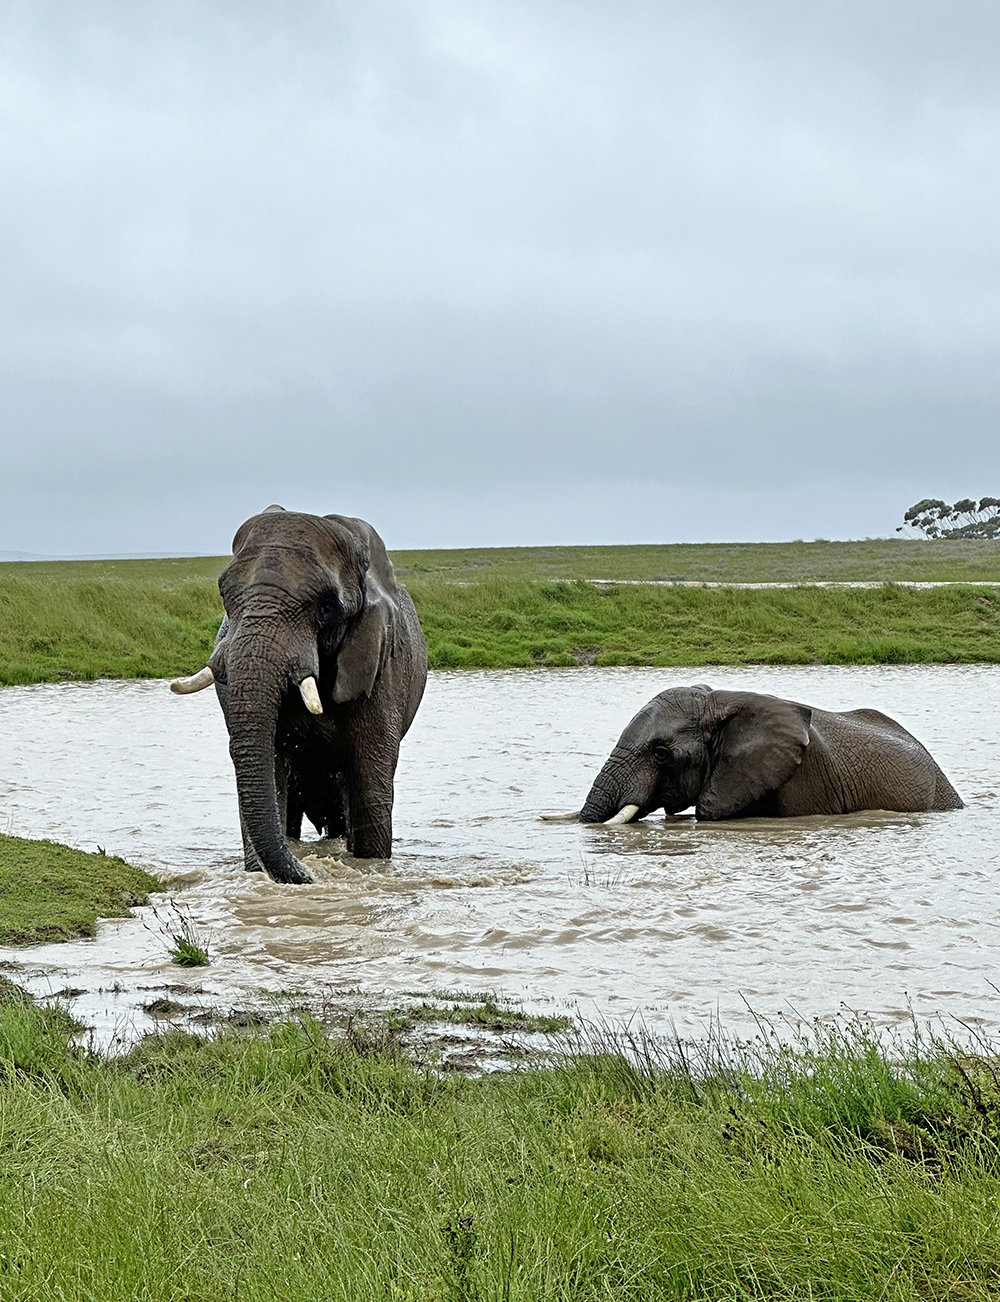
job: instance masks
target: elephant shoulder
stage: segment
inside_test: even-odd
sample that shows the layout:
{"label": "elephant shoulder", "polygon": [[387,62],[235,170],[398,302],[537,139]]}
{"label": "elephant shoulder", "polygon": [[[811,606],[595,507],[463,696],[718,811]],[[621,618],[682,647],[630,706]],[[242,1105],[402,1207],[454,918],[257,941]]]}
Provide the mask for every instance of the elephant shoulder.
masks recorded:
{"label": "elephant shoulder", "polygon": [[898,761],[905,763],[920,762],[929,755],[926,748],[912,733],[896,720],[876,709],[863,708],[843,713],[837,717],[847,722],[853,733],[854,741],[868,752],[875,751],[885,756],[894,755]]}
{"label": "elephant shoulder", "polygon": [[860,708],[855,710],[844,712],[841,717],[856,721],[869,727],[913,740],[912,735],[905,727],[889,716],[876,709],[868,708]]}

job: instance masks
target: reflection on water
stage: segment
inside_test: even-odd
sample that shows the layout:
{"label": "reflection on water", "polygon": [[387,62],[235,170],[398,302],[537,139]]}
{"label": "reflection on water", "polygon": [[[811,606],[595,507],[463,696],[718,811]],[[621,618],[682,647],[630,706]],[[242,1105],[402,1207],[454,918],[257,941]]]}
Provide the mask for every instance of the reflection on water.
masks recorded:
{"label": "reflection on water", "polygon": [[[391,863],[351,862],[338,844],[306,845],[300,853],[321,856],[316,884],[290,888],[242,871],[233,784],[222,719],[212,693],[180,699],[159,682],[44,685],[0,690],[0,829],[113,851],[174,878],[216,961],[190,974],[169,966],[155,918],[103,923],[97,940],[2,953],[26,965],[34,989],[86,988],[73,1008],[104,1028],[166,980],[200,991],[199,999],[239,1003],[248,991],[362,988],[390,992],[447,987],[486,990],[608,1018],[642,1017],[652,1026],[698,1030],[718,1011],[729,1026],[747,1025],[749,1014],[822,1016],[864,1009],[881,1021],[941,1014],[994,1025],[1000,1018],[996,824],[1000,759],[995,710],[1000,670],[991,666],[523,670],[433,674],[397,774],[395,855]],[[681,816],[610,828],[541,820],[540,813],[578,808],[625,721],[658,690],[694,681],[773,692],[831,710],[873,706],[898,718],[929,747],[967,802],[966,810],[924,815],[882,813],[706,824]]]}

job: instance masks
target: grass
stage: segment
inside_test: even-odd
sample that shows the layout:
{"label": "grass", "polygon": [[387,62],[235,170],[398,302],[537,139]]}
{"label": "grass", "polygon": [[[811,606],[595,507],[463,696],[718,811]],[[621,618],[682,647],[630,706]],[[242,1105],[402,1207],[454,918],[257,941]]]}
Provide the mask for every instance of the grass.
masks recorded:
{"label": "grass", "polygon": [[427,1001],[398,1010],[391,1018],[392,1029],[409,1030],[419,1023],[460,1025],[484,1029],[496,1033],[515,1031],[552,1035],[569,1030],[573,1020],[563,1015],[532,1014],[513,1006],[509,1001],[490,995],[457,993],[451,996],[444,992],[433,996],[435,1002]]}
{"label": "grass", "polygon": [[50,563],[0,563],[0,685],[71,679],[164,677],[189,672],[191,665],[201,666],[209,653],[222,616],[216,581],[222,564],[211,560]]}
{"label": "grass", "polygon": [[616,1045],[605,1036],[580,1043],[553,1065],[471,1079],[415,1069],[385,1040],[329,1039],[310,1020],[203,1040],[178,1032],[152,1037],[124,1058],[103,1062],[67,1045],[67,1027],[54,1016],[13,1001],[0,1009],[3,1169],[0,1179],[0,1270],[4,1298],[202,1302],[267,1299],[434,1302],[661,1299],[995,1299],[1000,1289],[1000,1094],[995,1059],[925,1044],[889,1055],[862,1026],[830,1031],[790,1049],[762,1042],[744,1051],[716,1039],[700,1046]]}
{"label": "grass", "polygon": [[[391,554],[398,575],[408,582],[415,577],[442,577],[457,581],[476,581],[486,576],[526,581],[592,579],[681,580],[698,582],[939,581],[1000,583],[1000,540],[930,540],[892,538],[844,541],[525,547],[418,550],[394,550]],[[70,577],[102,585],[109,581],[176,588],[201,578],[214,584],[229,557],[206,557],[110,561],[0,562],[0,580],[20,575],[61,582]]]}
{"label": "grass", "polygon": [[147,923],[147,928],[162,938],[171,962],[182,967],[207,966],[211,962],[208,950],[187,906],[170,899],[158,905],[154,904],[151,911],[156,924],[155,929]]}
{"label": "grass", "polygon": [[169,951],[171,962],[181,967],[192,967],[208,965],[210,961],[207,949],[186,935],[179,934],[172,937],[173,946]]}
{"label": "grass", "polygon": [[77,850],[57,843],[0,835],[0,945],[23,945],[95,935],[97,919],[126,916],[131,906],[147,903],[149,892],[161,888],[156,878],[114,856]]}
{"label": "grass", "polygon": [[410,583],[428,641],[433,668],[470,668],[574,665],[660,665],[841,663],[845,664],[1000,661],[1000,594],[994,588],[965,586],[924,590],[888,585],[876,589],[808,588],[785,589],[600,587],[581,581],[532,583],[490,578],[464,588],[437,580]]}
{"label": "grass", "polygon": [[[1000,544],[989,542],[874,541],[857,543],[812,543],[599,548],[502,549],[395,554],[419,610],[428,640],[432,668],[472,668],[586,664],[895,663],[998,661],[997,587],[1000,583]],[[196,670],[208,657],[222,613],[215,582],[223,557],[174,560],[0,564],[0,685],[69,679],[167,677]],[[646,578],[667,575],[715,582],[888,580],[876,590],[596,587],[585,578]],[[963,582],[955,589],[913,590],[887,581],[941,579]]]}

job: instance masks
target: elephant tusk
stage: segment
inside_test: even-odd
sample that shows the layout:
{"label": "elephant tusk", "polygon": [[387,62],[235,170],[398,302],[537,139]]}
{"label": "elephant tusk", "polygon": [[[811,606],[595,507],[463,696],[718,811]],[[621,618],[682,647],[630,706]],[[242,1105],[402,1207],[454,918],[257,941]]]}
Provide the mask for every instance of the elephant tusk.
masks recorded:
{"label": "elephant tusk", "polygon": [[215,680],[213,671],[210,666],[206,666],[192,676],[172,681],[170,685],[172,692],[179,694],[191,694],[202,690],[213,684]]}
{"label": "elephant tusk", "polygon": [[303,702],[310,713],[318,715],[323,713],[323,707],[320,698],[315,677],[309,676],[300,683],[299,688]]}
{"label": "elephant tusk", "polygon": [[632,820],[639,811],[639,806],[634,804],[627,804],[616,814],[604,822],[604,826],[610,826],[628,823]]}

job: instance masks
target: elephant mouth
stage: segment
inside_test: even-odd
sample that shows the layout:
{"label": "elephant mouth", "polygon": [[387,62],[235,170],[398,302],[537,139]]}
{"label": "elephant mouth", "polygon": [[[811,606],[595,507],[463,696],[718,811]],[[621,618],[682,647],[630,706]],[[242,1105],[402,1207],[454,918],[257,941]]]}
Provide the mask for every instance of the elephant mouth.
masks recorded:
{"label": "elephant mouth", "polygon": [[640,802],[634,798],[627,800],[619,798],[611,802],[597,802],[589,799],[579,814],[580,822],[608,826],[621,826],[639,821],[661,808],[667,817],[688,808],[695,802],[684,795],[673,795],[667,799],[657,795]]}
{"label": "elephant mouth", "polygon": [[646,803],[641,804],[632,797],[631,799],[595,800],[589,797],[578,815],[579,821],[594,825],[619,826],[634,822],[648,814],[651,807]]}

